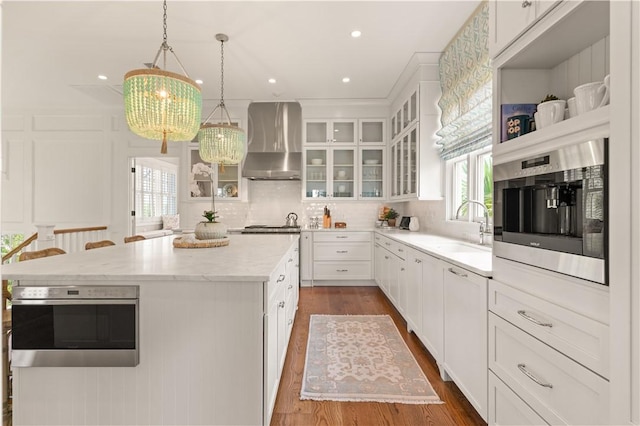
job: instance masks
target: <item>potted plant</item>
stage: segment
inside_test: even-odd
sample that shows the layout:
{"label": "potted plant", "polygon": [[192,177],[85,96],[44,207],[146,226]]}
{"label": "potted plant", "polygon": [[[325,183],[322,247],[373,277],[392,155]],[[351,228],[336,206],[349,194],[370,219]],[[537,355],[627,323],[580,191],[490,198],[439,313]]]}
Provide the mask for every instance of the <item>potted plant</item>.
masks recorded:
{"label": "potted plant", "polygon": [[196,238],[200,240],[217,239],[224,238],[227,232],[228,227],[224,224],[216,221],[218,212],[213,210],[205,210],[202,216],[208,220],[206,221],[202,221],[197,224],[194,231]]}
{"label": "potted plant", "polygon": [[398,213],[392,208],[391,208],[384,214],[384,219],[387,220],[389,226],[391,227],[395,227],[396,223],[396,218],[398,217]]}

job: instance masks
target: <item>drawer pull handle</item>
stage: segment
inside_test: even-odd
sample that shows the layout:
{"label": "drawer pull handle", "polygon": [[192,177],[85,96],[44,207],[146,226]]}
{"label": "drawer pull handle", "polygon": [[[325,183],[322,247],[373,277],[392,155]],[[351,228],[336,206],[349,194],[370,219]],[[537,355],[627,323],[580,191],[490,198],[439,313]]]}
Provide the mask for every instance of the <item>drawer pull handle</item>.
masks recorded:
{"label": "drawer pull handle", "polygon": [[292,262],[294,260],[291,258],[289,258],[288,263]]}
{"label": "drawer pull handle", "polygon": [[347,253],[349,252],[346,250],[337,250],[336,253],[342,253],[340,254]]}
{"label": "drawer pull handle", "polygon": [[387,242],[384,243],[386,244],[384,245],[391,246],[391,243]]}
{"label": "drawer pull handle", "polygon": [[341,239],[345,239],[349,237],[347,236],[336,236],[336,238]]}
{"label": "drawer pull handle", "polygon": [[291,325],[293,323],[293,319],[289,319],[288,321],[288,325]]}
{"label": "drawer pull handle", "polygon": [[552,389],[553,385],[549,383],[546,383],[542,381],[526,369],[526,365],[524,364],[518,364],[518,367],[522,373],[526,375],[526,376],[537,384],[543,387],[546,387]]}
{"label": "drawer pull handle", "polygon": [[404,252],[404,250],[400,248],[399,247],[398,252]]}
{"label": "drawer pull handle", "polygon": [[277,278],[277,283],[280,282],[284,281],[285,277],[285,275],[280,275],[278,279]]}
{"label": "drawer pull handle", "polygon": [[389,257],[385,255],[384,257],[387,261],[389,258]]}
{"label": "drawer pull handle", "polygon": [[528,0],[524,0],[522,3],[522,8],[526,8],[532,5],[532,2]]}
{"label": "drawer pull handle", "polygon": [[337,269],[336,272],[348,272],[348,269]]}
{"label": "drawer pull handle", "polygon": [[419,263],[418,264],[422,263],[422,260],[418,259],[414,259],[415,263]]}
{"label": "drawer pull handle", "polygon": [[288,289],[292,289],[293,287],[294,286],[290,284],[288,287]]}
{"label": "drawer pull handle", "polygon": [[286,302],[282,301],[278,303],[278,307],[280,308],[284,308],[285,307],[285,303]]}
{"label": "drawer pull handle", "polygon": [[448,268],[448,271],[452,273],[461,277],[466,278],[468,275],[465,273],[459,272],[455,270],[452,268]]}
{"label": "drawer pull handle", "polygon": [[526,311],[522,310],[518,310],[517,313],[524,318],[529,321],[539,326],[545,327],[549,327],[549,328],[553,327],[553,323],[546,323],[539,320],[527,314]]}

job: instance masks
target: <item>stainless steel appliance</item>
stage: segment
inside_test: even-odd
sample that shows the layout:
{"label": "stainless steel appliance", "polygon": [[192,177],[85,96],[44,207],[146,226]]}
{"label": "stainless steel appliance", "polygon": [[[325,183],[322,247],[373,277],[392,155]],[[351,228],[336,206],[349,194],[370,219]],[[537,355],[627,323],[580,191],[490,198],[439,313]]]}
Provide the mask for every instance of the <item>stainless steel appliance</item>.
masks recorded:
{"label": "stainless steel appliance", "polygon": [[607,185],[606,146],[609,139],[598,139],[566,147],[550,152],[494,166],[494,252],[496,256],[536,266],[607,285]]}
{"label": "stainless steel appliance", "polygon": [[243,163],[242,176],[253,180],[300,180],[302,167],[302,116],[301,107],[298,102],[252,102],[248,108],[248,129],[247,152]]}
{"label": "stainless steel appliance", "polygon": [[139,362],[139,286],[38,286],[22,287],[18,286],[13,288],[12,321],[12,367],[19,367],[88,367],[119,367],[136,366]]}
{"label": "stainless steel appliance", "polygon": [[257,225],[250,225],[241,230],[241,234],[272,234],[276,233],[281,234],[295,234],[300,233],[300,226],[279,226]]}

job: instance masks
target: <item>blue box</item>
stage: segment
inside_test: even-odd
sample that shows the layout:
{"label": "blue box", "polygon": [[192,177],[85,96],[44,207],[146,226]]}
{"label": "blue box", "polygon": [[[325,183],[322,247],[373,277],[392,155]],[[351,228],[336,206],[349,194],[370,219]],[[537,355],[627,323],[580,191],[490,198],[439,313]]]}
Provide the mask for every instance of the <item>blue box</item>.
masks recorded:
{"label": "blue box", "polygon": [[535,129],[532,125],[534,121],[534,114],[537,108],[537,104],[501,104],[501,116],[500,120],[501,128],[501,137],[500,141],[502,142],[516,138]]}

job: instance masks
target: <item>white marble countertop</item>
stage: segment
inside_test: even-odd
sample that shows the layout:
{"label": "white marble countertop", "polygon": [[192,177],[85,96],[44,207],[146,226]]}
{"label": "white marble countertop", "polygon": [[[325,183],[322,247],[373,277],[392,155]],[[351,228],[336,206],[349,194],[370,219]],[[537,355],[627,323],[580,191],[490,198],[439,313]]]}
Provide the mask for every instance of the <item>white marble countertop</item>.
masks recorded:
{"label": "white marble countertop", "polygon": [[209,248],[173,248],[174,235],[107,247],[4,265],[0,269],[3,279],[44,281],[44,280],[67,281],[148,281],[157,280],[222,281],[266,281],[299,235],[265,235],[229,235],[230,241],[228,246]]}
{"label": "white marble countertop", "polygon": [[380,234],[401,242],[427,254],[431,255],[485,277],[492,277],[492,251],[490,247],[470,243],[442,236],[423,233],[400,230],[386,230],[376,229]]}

